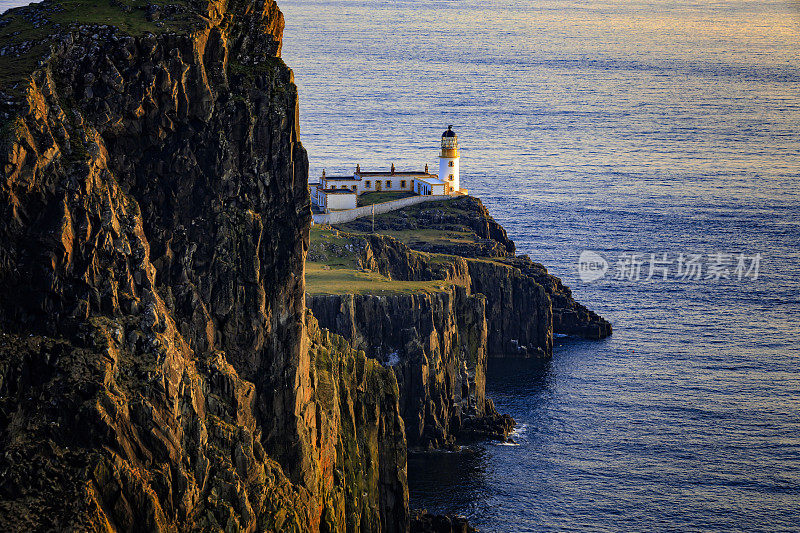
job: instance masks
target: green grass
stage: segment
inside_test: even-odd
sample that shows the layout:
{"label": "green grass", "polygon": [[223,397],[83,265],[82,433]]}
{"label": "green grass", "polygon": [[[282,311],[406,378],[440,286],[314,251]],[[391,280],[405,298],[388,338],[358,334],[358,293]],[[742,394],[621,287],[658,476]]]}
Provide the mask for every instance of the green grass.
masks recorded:
{"label": "green grass", "polygon": [[400,192],[372,192],[363,194],[358,197],[358,207],[379,203],[382,203],[394,200],[415,196],[416,194],[410,191]]}
{"label": "green grass", "polygon": [[[127,34],[135,36],[148,32],[156,34],[190,28],[203,21],[199,13],[190,0],[118,0],[113,6],[109,0],[52,0],[10,10],[0,18],[4,23],[0,28],[0,43],[4,46],[15,45],[25,41],[37,43],[27,52],[18,57],[6,56],[0,58],[0,88],[9,91],[15,85],[25,80],[37,66],[39,60],[47,53],[51,36],[60,32],[65,32],[73,25],[104,25],[115,26]],[[184,6],[184,10],[174,16],[157,21],[147,21],[146,9],[149,4]],[[34,13],[39,20],[35,25],[32,19]]]}
{"label": "green grass", "polygon": [[313,261],[315,257],[322,259],[320,262],[332,267],[352,269],[358,269],[359,260],[358,255],[355,251],[355,243],[353,238],[334,229],[329,226],[322,226],[316,225],[311,228],[310,235],[311,248],[309,252],[309,259]]}
{"label": "green grass", "polygon": [[[305,272],[306,290],[312,294],[367,294],[382,295],[438,292],[446,289],[451,284],[442,280],[426,281],[404,281],[392,280],[377,272],[360,270],[359,258],[364,241],[361,236],[341,232],[328,226],[313,226],[310,233],[311,246]],[[445,257],[430,256],[432,262],[443,262],[453,260]]]}
{"label": "green grass", "polygon": [[431,243],[432,244],[448,244],[471,243],[475,242],[475,237],[474,233],[467,231],[458,231],[431,229],[412,229],[408,230],[381,230],[380,234],[389,236],[411,247],[415,244]]}
{"label": "green grass", "polygon": [[321,263],[307,262],[305,275],[306,285],[306,291],[311,294],[328,294],[332,295],[355,294],[385,295],[396,294],[427,293],[439,292],[447,288],[444,281],[401,281],[391,280],[375,272],[361,272],[353,269],[334,267]]}

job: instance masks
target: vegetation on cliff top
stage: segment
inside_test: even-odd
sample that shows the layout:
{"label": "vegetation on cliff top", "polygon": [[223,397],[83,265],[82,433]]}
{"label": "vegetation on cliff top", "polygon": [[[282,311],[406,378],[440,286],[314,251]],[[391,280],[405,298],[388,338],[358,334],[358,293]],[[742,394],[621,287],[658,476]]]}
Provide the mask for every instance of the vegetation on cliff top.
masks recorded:
{"label": "vegetation on cliff top", "polygon": [[[374,231],[380,234],[390,236],[418,251],[472,257],[504,257],[513,255],[515,248],[514,244],[507,236],[505,231],[489,214],[479,199],[468,196],[453,199],[414,205],[396,211],[374,216]],[[372,217],[365,217],[336,227],[351,233],[372,233]]]}
{"label": "vegetation on cliff top", "polygon": [[425,293],[436,292],[446,289],[451,283],[443,281],[404,281],[392,280],[375,272],[365,271],[343,268],[333,268],[322,263],[308,262],[306,266],[306,277],[307,291],[312,294],[330,294],[334,295],[351,294],[364,294],[381,295],[411,293]]}
{"label": "vegetation on cliff top", "polygon": [[54,42],[56,36],[76,29],[80,26],[114,26],[125,34],[135,36],[150,32],[156,34],[190,29],[203,22],[208,10],[201,10],[200,6],[208,7],[208,2],[199,3],[188,0],[47,0],[27,6],[11,9],[0,16],[0,89],[9,90],[29,76]]}
{"label": "vegetation on cliff top", "polygon": [[359,236],[340,232],[328,226],[314,226],[311,231],[311,245],[305,271],[306,291],[312,294],[368,294],[381,295],[411,293],[426,293],[443,291],[453,283],[442,280],[424,281],[406,281],[392,279],[368,267],[363,258],[365,244]]}
{"label": "vegetation on cliff top", "polygon": [[[486,227],[489,221],[496,225],[477,198],[462,199],[422,204],[375,216],[375,232],[395,240],[413,249],[430,265],[450,265],[456,256],[469,257],[476,260],[493,260],[503,258],[509,246],[502,242],[506,232],[498,233],[495,239],[480,236],[492,234]],[[339,226],[343,231],[326,226],[312,227],[310,238],[311,242],[306,269],[307,292],[311,294],[385,294],[441,291],[453,285],[453,280],[417,281],[401,281],[387,277],[370,266],[365,254],[365,236],[372,232],[372,217],[367,217]],[[370,193],[374,195],[384,195],[397,193]]]}

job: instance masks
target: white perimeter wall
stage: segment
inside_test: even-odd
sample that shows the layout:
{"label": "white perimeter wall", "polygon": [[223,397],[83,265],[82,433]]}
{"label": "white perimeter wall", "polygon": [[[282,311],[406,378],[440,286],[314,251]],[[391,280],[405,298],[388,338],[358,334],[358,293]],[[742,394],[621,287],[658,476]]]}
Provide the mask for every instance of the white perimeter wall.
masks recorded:
{"label": "white perimeter wall", "polygon": [[[365,216],[371,216],[372,212],[372,205],[351,209],[323,214],[312,214],[314,224],[337,224],[346,223]],[[460,195],[430,195],[428,196],[414,196],[382,203],[374,204],[374,211],[376,215],[389,212],[413,205],[426,202],[435,201],[448,200],[460,197]],[[332,195],[328,195],[329,201]]]}

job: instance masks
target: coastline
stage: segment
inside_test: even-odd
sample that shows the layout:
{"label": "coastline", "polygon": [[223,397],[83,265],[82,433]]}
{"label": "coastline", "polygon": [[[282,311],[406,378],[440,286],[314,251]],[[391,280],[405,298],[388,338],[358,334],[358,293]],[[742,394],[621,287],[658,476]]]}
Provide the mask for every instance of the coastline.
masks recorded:
{"label": "coastline", "polygon": [[[323,233],[311,229],[307,155],[299,139],[298,97],[291,70],[280,59],[284,18],[273,0],[238,1],[142,9],[121,1],[79,23],[58,17],[79,17],[80,5],[48,2],[6,12],[0,30],[16,39],[2,57],[14,70],[2,79],[3,159],[0,193],[0,334],[0,438],[6,452],[0,459],[0,525],[5,529],[179,529],[375,531],[405,531],[409,529],[407,447],[445,448],[476,439],[506,439],[514,424],[485,397],[485,361],[491,356],[551,357],[554,332],[568,331],[589,337],[611,334],[610,324],[573,301],[570,291],[529,258],[514,256],[514,244],[475,198],[463,197],[432,209],[414,207],[385,215],[387,235],[363,235],[356,220],[343,232],[330,230],[327,250],[314,249]],[[305,295],[332,273],[363,284],[360,294]],[[319,252],[348,268],[326,269]],[[417,239],[409,223],[425,225],[426,239]]]}

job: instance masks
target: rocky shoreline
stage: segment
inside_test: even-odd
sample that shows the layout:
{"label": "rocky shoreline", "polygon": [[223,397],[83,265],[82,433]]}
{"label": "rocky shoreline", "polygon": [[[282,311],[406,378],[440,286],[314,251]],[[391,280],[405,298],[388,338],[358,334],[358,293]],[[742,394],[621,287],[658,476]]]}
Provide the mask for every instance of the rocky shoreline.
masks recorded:
{"label": "rocky shoreline", "polygon": [[[485,398],[486,365],[488,357],[551,357],[554,333],[576,334],[598,339],[611,333],[609,324],[574,301],[568,288],[527,257],[515,257],[513,244],[502,227],[494,221],[478,199],[466,197],[404,209],[375,218],[375,234],[363,232],[373,221],[358,220],[340,227],[317,231],[312,237],[307,261],[335,266],[348,263],[359,272],[372,272],[389,281],[434,281],[442,283],[434,289],[408,294],[323,294],[312,280],[307,287],[306,304],[323,326],[347,339],[353,347],[394,368],[400,387],[400,404],[409,447],[427,449],[457,446],[458,442],[485,438],[505,440],[513,429],[513,420],[498,413],[490,399]],[[447,236],[458,235],[456,244],[448,240]]]}
{"label": "rocky shoreline", "polygon": [[[334,228],[320,228],[313,232],[307,261],[327,265],[336,272],[349,267],[359,273],[375,273],[384,282],[360,287],[361,294],[325,294],[323,285],[313,280],[307,284],[306,304],[323,326],[347,339],[352,347],[360,349],[386,366],[391,366],[398,377],[401,415],[405,422],[409,451],[444,449],[457,450],[459,446],[488,440],[508,441],[516,423],[510,416],[499,413],[484,392],[488,357],[551,357],[554,333],[600,338],[611,334],[611,325],[574,300],[569,289],[526,256],[516,257],[514,244],[477,198],[467,197],[405,209],[374,218],[375,233],[371,233],[374,221],[359,220]],[[412,516],[412,531],[472,531],[465,519],[431,515],[417,509]],[[439,285],[408,294],[385,289],[398,281],[436,281]]]}
{"label": "rocky shoreline", "polygon": [[471,526],[466,518],[458,516],[429,514],[426,510],[415,510],[412,514],[410,528],[410,533],[473,533],[478,530]]}
{"label": "rocky shoreline", "polygon": [[[0,447],[0,530],[408,531],[412,524],[406,476],[408,449],[448,447],[470,439],[506,438],[512,425],[485,396],[485,360],[498,355],[551,357],[554,332],[598,338],[611,333],[608,323],[575,302],[567,288],[528,258],[515,256],[512,242],[474,198],[437,214],[404,210],[405,225],[386,217],[388,235],[364,235],[357,225],[330,231],[327,249],[311,238],[307,156],[298,135],[298,96],[291,71],[280,58],[284,17],[273,0],[179,0],[168,6],[120,0],[95,4],[50,0],[0,16],[0,119]],[[408,241],[410,224],[437,223],[470,238]],[[316,279],[343,287],[332,274],[356,279],[365,290],[332,294],[312,291]],[[413,518],[426,531],[464,531],[461,521]],[[345,267],[324,265],[325,255],[346,261]]]}

